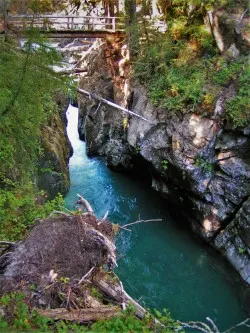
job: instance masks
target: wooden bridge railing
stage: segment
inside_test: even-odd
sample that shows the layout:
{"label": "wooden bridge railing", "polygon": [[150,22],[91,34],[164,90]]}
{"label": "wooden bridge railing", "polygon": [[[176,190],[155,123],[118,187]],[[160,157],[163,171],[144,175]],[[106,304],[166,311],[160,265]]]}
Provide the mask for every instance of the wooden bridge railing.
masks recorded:
{"label": "wooden bridge railing", "polygon": [[24,28],[32,27],[36,27],[42,30],[65,31],[72,31],[76,30],[81,31],[112,31],[112,32],[124,30],[126,25],[122,22],[120,17],[110,17],[88,16],[57,16],[51,15],[37,16],[17,15],[14,16],[8,16],[8,24],[12,29],[17,30]]}

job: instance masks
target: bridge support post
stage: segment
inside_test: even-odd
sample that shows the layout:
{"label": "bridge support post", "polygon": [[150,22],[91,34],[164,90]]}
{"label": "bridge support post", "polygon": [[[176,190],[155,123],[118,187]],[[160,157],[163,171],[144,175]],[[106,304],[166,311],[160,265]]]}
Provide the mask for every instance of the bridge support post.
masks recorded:
{"label": "bridge support post", "polygon": [[114,16],[112,19],[112,30],[115,31],[116,29],[116,19]]}

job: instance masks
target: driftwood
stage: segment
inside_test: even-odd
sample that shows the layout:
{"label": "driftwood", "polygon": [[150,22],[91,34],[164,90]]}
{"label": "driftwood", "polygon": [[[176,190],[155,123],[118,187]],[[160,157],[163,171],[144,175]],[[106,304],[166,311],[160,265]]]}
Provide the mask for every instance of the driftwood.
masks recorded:
{"label": "driftwood", "polygon": [[160,222],[163,220],[161,219],[150,219],[148,220],[140,220],[130,223],[126,224],[122,226],[124,228],[128,226],[129,226],[141,223],[156,222]]}
{"label": "driftwood", "polygon": [[[132,304],[136,309],[135,313],[138,318],[143,318],[147,312],[141,305],[126,293],[121,282],[112,271],[117,264],[116,259],[116,249],[113,240],[115,234],[113,225],[107,221],[108,211],[100,221],[95,217],[93,209],[90,204],[85,198],[78,194],[78,199],[75,204],[83,205],[87,212],[83,214],[75,214],[69,211],[54,211],[49,218],[38,220],[28,236],[20,243],[0,241],[0,247],[4,252],[0,257],[0,295],[7,292],[17,291],[24,291],[30,299],[30,305],[36,308],[40,306],[42,300],[42,306],[50,308],[46,310],[39,309],[38,311],[41,315],[59,320],[76,321],[80,323],[106,319],[120,315],[122,309],[126,309],[128,304]],[[111,306],[105,306],[97,300],[91,301],[90,286],[94,286],[114,304]],[[139,217],[139,221],[133,222],[127,225],[160,220],[141,220]],[[29,284],[37,285],[37,290],[30,290]],[[108,267],[109,272],[105,272],[102,268],[103,264]],[[64,281],[62,277],[67,277],[68,281]],[[155,319],[156,324],[161,324]],[[126,225],[121,228],[126,229]],[[119,306],[115,306],[118,302]]]}
{"label": "driftwood", "polygon": [[107,278],[104,274],[100,275],[95,276],[92,282],[101,292],[110,298],[115,300],[118,303],[124,308],[129,304],[131,304],[135,307],[136,311],[135,313],[138,318],[142,319],[145,315],[148,312],[143,307],[124,291],[122,284],[116,284],[116,285],[108,279]]}
{"label": "driftwood", "polygon": [[101,307],[94,308],[90,308],[75,310],[68,311],[67,309],[63,308],[51,309],[45,310],[39,309],[37,310],[39,314],[48,318],[50,318],[58,320],[75,321],[79,323],[93,322],[93,321],[109,319],[119,315],[121,314],[121,310],[120,307],[114,306],[99,306]]}
{"label": "driftwood", "polygon": [[[195,330],[197,333],[197,331],[205,333],[220,333],[220,332],[217,326],[211,318],[207,317],[206,318],[208,324],[201,322],[196,321],[184,322],[177,321],[180,326],[180,330],[182,330],[182,328],[186,328]],[[221,332],[222,333],[229,333],[233,331],[238,327],[245,327],[250,328],[250,318],[248,318],[243,321],[231,327],[225,331]],[[179,330],[176,331],[179,332]]]}
{"label": "driftwood", "polygon": [[93,214],[94,214],[94,212],[89,202],[80,195],[78,193],[77,195],[79,199],[74,203],[74,207],[78,204],[79,204],[83,205],[88,213]]}
{"label": "driftwood", "polygon": [[156,219],[142,220],[138,219],[140,220],[134,222],[123,225],[118,225],[119,229],[125,230],[131,232],[133,231],[129,229],[126,227],[129,226],[141,223],[156,222],[160,222],[163,220],[161,219]]}
{"label": "driftwood", "polygon": [[90,277],[90,275],[95,268],[95,266],[94,266],[79,280],[78,284],[81,284],[89,275]]}
{"label": "driftwood", "polygon": [[148,123],[153,125],[154,123],[132,111],[129,110],[115,103],[105,99],[93,93],[91,93],[85,90],[78,88],[77,90],[78,92],[87,96],[90,98],[92,98],[110,106],[116,108],[116,109],[124,112],[141,119],[147,122]]}

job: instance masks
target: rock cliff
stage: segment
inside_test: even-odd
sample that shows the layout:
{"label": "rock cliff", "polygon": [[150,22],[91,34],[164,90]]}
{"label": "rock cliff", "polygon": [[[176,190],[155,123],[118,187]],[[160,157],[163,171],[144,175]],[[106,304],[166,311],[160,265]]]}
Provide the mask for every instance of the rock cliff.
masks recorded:
{"label": "rock cliff", "polygon": [[41,133],[41,138],[43,150],[43,154],[38,163],[38,174],[36,178],[37,187],[47,192],[49,200],[55,198],[58,193],[64,195],[68,192],[70,184],[68,163],[69,159],[72,154],[72,148],[67,136],[66,131],[67,120],[66,119],[66,111],[68,104],[68,100],[58,95],[57,100],[58,110],[52,115],[47,125],[42,128]]}
{"label": "rock cliff", "polygon": [[[131,83],[128,96],[128,76],[121,73],[119,64],[123,58],[117,42],[111,47],[109,43],[95,48],[85,56],[82,66],[88,67],[88,75],[81,79],[80,86],[84,89],[126,106],[138,114],[148,119],[149,123],[135,117],[128,118],[126,114],[79,95],[79,106],[80,110],[79,129],[80,136],[87,141],[87,154],[92,155],[100,155],[106,158],[108,166],[118,171],[126,171],[143,173],[154,189],[160,193],[171,204],[172,210],[191,226],[193,230],[214,247],[224,254],[246,282],[250,284],[250,166],[250,126],[234,128],[224,124],[221,118],[227,100],[235,95],[235,87],[233,82],[218,95],[213,112],[209,115],[203,116],[195,113],[170,115],[164,108],[153,106],[148,98],[146,88],[135,81]],[[226,33],[222,34],[221,25],[213,33],[221,32],[221,38],[218,34],[217,43],[221,42],[228,52],[235,50],[244,52],[249,41],[245,33],[241,33],[243,17],[240,23],[232,17],[227,19],[219,12],[215,12],[217,20],[226,20],[224,27],[231,22],[230,29],[226,29]],[[236,47],[234,40],[240,41],[237,34],[245,41]],[[235,34],[230,43],[228,35],[231,30]],[[232,22],[237,23],[237,27],[233,26]]]}

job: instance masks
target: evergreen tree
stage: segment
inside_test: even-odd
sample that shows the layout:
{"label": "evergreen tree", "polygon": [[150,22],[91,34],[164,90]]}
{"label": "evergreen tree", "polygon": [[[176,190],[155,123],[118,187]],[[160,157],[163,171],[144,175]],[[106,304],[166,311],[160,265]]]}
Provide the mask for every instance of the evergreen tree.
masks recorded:
{"label": "evergreen tree", "polygon": [[25,45],[21,48],[16,45],[16,41],[0,39],[0,133],[1,137],[0,146],[0,176],[17,180],[33,170],[36,159],[40,151],[40,147],[39,143],[41,126],[47,121],[56,108],[54,97],[58,90],[66,89],[64,80],[60,76],[53,71],[52,66],[58,63],[60,59],[56,51],[45,43],[36,33],[31,32]]}

